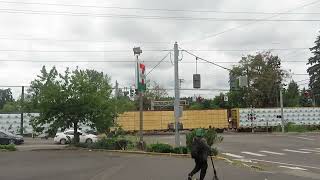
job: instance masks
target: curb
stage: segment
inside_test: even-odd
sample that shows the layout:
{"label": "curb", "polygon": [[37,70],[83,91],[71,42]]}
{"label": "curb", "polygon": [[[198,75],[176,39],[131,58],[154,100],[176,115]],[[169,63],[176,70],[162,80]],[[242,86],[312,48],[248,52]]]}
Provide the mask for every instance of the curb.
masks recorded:
{"label": "curb", "polygon": [[[66,147],[68,148],[63,148],[53,149],[55,148],[49,149],[35,149],[30,151],[46,151],[63,150],[77,150],[88,151],[105,152],[114,153],[131,154],[149,155],[156,156],[161,156],[176,157],[187,158],[191,158],[191,155],[189,154],[183,154],[165,153],[150,152],[140,151],[134,151],[120,150],[116,150],[98,149],[80,148],[70,147]],[[226,158],[219,156],[209,156],[216,160],[226,160]]]}

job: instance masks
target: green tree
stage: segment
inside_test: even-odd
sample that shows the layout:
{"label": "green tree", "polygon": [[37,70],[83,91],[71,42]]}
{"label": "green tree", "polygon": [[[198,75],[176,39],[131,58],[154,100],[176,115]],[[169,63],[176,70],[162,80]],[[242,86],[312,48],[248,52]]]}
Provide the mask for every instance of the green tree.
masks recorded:
{"label": "green tree", "polygon": [[308,94],[308,89],[307,91],[304,87],[300,94],[300,97],[299,102],[300,106],[305,107],[311,107],[312,105],[312,100],[308,97],[305,95]]}
{"label": "green tree", "polygon": [[300,96],[299,92],[299,88],[296,82],[292,81],[291,81],[288,86],[288,87],[284,92],[283,99],[285,108],[286,107],[298,107],[299,105]]}
{"label": "green tree", "polygon": [[12,102],[14,101],[11,90],[10,88],[6,89],[0,89],[0,109],[2,109],[7,102]]}
{"label": "green tree", "polygon": [[112,90],[110,83],[110,78],[102,73],[94,70],[81,70],[77,69],[71,72],[67,68],[63,74],[59,74],[55,67],[54,67],[48,72],[44,66],[38,78],[31,82],[31,86],[28,92],[32,95],[32,100],[39,110],[40,115],[32,121],[33,126],[43,126],[45,123],[49,125],[50,130],[57,130],[59,127],[63,129],[73,127],[74,129],[74,141],[79,143],[79,135],[77,131],[80,124],[85,124],[97,129],[100,132],[105,132],[112,124],[113,120],[117,114],[114,101],[111,96]]}
{"label": "green tree", "polygon": [[320,34],[316,39],[315,44],[316,45],[309,49],[313,55],[313,56],[308,59],[308,63],[307,64],[311,66],[307,69],[308,74],[309,72],[310,79],[309,86],[311,90],[315,96],[315,100],[317,105],[319,105],[320,103],[320,73],[319,75],[320,69]]}
{"label": "green tree", "polygon": [[[147,87],[143,97],[143,109],[146,110],[150,110],[151,108],[151,101],[153,100],[157,101],[161,100],[165,100],[169,101],[174,99],[172,98],[170,98],[169,99],[167,90],[165,89],[155,81],[154,80],[151,84],[150,80],[147,80]],[[135,105],[136,105],[136,109],[139,110],[139,100],[140,99],[136,98]],[[168,107],[169,109],[173,109],[173,107]]]}
{"label": "green tree", "polygon": [[[269,51],[264,53],[259,53],[256,55],[249,55],[243,58],[239,61],[239,65],[233,67],[231,73],[235,76],[247,76],[248,78],[249,86],[246,88],[239,89],[240,92],[231,95],[238,95],[230,100],[241,100],[240,102],[246,103],[246,107],[252,106],[257,107],[273,107],[277,106],[277,102],[279,97],[279,87],[281,82],[286,78],[288,73],[285,70],[281,69],[281,61],[279,57],[272,55]],[[232,102],[233,105],[237,103]],[[243,100],[240,99],[243,98]]]}
{"label": "green tree", "polygon": [[6,113],[10,113],[15,112],[15,113],[20,112],[20,108],[18,103],[14,101],[13,102],[9,102],[5,103],[5,104],[2,109],[1,111]]}

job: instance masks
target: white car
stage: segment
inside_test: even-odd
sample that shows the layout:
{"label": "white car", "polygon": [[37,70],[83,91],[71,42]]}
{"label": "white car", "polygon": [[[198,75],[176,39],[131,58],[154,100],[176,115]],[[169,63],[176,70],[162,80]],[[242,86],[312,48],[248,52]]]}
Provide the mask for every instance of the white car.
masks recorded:
{"label": "white car", "polygon": [[[68,140],[74,138],[74,130],[72,129],[63,132],[57,133],[54,138],[54,142],[56,143],[63,144],[63,145],[69,142]],[[80,140],[78,141],[81,143],[86,143],[91,144],[89,143],[97,142],[98,138],[96,135],[91,134],[87,134],[79,130],[78,131]]]}

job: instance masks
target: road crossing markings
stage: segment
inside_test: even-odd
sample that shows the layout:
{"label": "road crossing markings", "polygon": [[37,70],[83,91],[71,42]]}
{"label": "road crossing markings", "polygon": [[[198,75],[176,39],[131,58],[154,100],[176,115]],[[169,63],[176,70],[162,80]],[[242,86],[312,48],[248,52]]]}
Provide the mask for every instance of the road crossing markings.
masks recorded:
{"label": "road crossing markings", "polygon": [[230,153],[221,153],[223,154],[227,156],[228,156],[241,159],[245,157],[238,155]]}
{"label": "road crossing markings", "polygon": [[315,139],[308,138],[304,137],[295,137],[297,138],[307,140],[314,141]]}
{"label": "road crossing markings", "polygon": [[263,151],[258,151],[260,152],[269,154],[278,155],[285,155],[285,153],[281,153],[269,151],[261,150]]}
{"label": "road crossing markings", "polygon": [[303,165],[294,164],[282,162],[272,161],[265,160],[259,159],[250,159],[253,161],[263,162],[267,163],[276,164],[288,166],[303,167],[301,168],[315,169],[320,170],[320,167],[311,166]]}
{"label": "road crossing markings", "polygon": [[313,152],[320,153],[320,150],[306,149],[299,149],[303,151],[308,151]]}
{"label": "road crossing markings", "polygon": [[256,156],[261,157],[266,156],[266,155],[255,153],[245,151],[243,152],[240,153]]}
{"label": "road crossing markings", "polygon": [[283,151],[290,152],[292,152],[304,154],[310,154],[311,152],[302,151],[287,149],[283,149]]}
{"label": "road crossing markings", "polygon": [[297,167],[285,166],[282,165],[278,167],[285,168],[293,170],[299,170],[306,171],[308,170],[303,168]]}

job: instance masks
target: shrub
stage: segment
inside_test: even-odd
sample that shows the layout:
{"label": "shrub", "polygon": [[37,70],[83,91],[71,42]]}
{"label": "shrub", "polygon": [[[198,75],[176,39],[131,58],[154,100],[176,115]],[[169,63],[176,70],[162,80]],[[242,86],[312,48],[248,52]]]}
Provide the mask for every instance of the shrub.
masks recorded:
{"label": "shrub", "polygon": [[16,151],[16,149],[15,145],[10,145],[12,144],[8,145],[0,145],[0,149],[2,150],[15,151]]}
{"label": "shrub", "polygon": [[177,147],[173,149],[173,153],[178,154],[188,154],[188,148],[186,147]]}
{"label": "shrub", "polygon": [[171,153],[173,152],[173,148],[172,146],[168,144],[157,143],[155,144],[151,144],[147,146],[147,151],[150,152],[166,153]]}
{"label": "shrub", "polygon": [[95,149],[106,149],[113,150],[117,149],[115,147],[116,139],[114,138],[103,138],[99,140],[92,145],[92,148]]}

